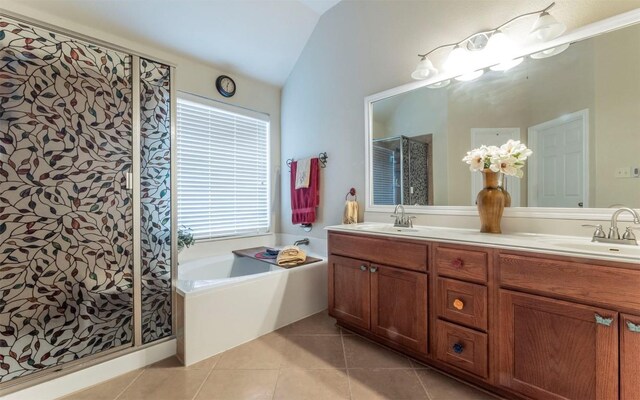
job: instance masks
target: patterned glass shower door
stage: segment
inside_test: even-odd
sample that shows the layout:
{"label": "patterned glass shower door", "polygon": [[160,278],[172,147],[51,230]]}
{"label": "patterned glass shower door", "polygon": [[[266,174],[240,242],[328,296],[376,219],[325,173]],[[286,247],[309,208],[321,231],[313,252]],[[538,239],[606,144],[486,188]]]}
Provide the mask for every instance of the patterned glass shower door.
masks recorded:
{"label": "patterned glass shower door", "polygon": [[132,59],[130,55],[96,46],[0,17],[0,383],[107,350],[132,344],[133,332],[132,203],[126,188],[126,175],[132,167]]}
{"label": "patterned glass shower door", "polygon": [[140,58],[140,92],[141,180],[141,325],[141,337],[144,344],[172,335],[172,279],[171,256],[171,112],[172,105],[171,92],[171,69],[168,65]]}

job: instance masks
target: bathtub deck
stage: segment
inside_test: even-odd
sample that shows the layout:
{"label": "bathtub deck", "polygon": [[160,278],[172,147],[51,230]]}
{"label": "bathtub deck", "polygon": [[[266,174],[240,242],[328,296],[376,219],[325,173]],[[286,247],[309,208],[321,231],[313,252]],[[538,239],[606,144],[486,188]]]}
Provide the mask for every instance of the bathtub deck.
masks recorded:
{"label": "bathtub deck", "polygon": [[[255,259],[259,261],[274,265],[278,265],[275,259],[267,259],[257,258],[256,254],[266,251],[267,247],[254,247],[256,248],[251,248],[231,251],[232,253],[238,256],[243,257],[247,257]],[[323,260],[318,258],[307,256],[306,260],[302,263],[294,266],[279,266],[279,267],[288,269],[293,268],[300,266],[306,265],[317,262],[321,261]]]}
{"label": "bathtub deck", "polygon": [[337,328],[333,319],[324,311],[186,368],[181,366],[176,358],[170,358],[141,370],[134,371],[65,398],[65,400],[234,400],[255,399],[328,400],[341,399],[368,400],[391,399],[456,400],[498,400],[492,396],[413,361],[404,356]]}

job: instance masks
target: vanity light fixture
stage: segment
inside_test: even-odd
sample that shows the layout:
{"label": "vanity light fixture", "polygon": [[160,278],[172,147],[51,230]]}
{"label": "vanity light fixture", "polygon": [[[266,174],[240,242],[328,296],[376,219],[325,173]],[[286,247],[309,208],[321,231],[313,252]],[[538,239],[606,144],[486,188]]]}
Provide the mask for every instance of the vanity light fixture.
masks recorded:
{"label": "vanity light fixture", "polygon": [[[422,80],[434,76],[439,72],[428,56],[440,49],[454,47],[441,67],[447,72],[458,75],[455,79],[461,81],[468,81],[480,77],[485,71],[477,67],[484,61],[491,60],[496,63],[490,68],[495,71],[506,71],[520,64],[524,58],[512,58],[517,50],[516,43],[502,30],[509,25],[526,16],[539,15],[532,28],[529,35],[539,41],[547,41],[556,38],[566,30],[566,26],[550,15],[548,11],[556,4],[554,2],[543,9],[519,15],[493,29],[475,33],[458,42],[441,45],[424,54],[419,54],[420,61],[411,75],[414,80]],[[544,58],[558,54],[566,49],[569,45],[564,45],[531,55],[532,58]],[[428,87],[445,87],[449,82],[442,85],[435,84]]]}
{"label": "vanity light fixture", "polygon": [[548,8],[541,13],[539,17],[534,24],[531,30],[530,34],[534,36],[537,39],[544,42],[554,39],[561,35],[566,29],[566,25],[558,21],[546,11]]}
{"label": "vanity light fixture", "polygon": [[430,76],[437,74],[438,71],[435,69],[431,61],[425,56],[423,56],[418,64],[415,71],[412,73],[411,77],[416,80],[420,80],[425,79]]}

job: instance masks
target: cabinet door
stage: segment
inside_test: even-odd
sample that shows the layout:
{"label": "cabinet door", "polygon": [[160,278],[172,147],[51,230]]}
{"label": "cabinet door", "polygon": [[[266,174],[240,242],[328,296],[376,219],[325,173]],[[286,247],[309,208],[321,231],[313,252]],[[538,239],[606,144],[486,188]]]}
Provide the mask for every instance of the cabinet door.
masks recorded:
{"label": "cabinet door", "polygon": [[621,400],[632,400],[640,398],[640,316],[621,315],[621,331],[620,362]]}
{"label": "cabinet door", "polygon": [[375,334],[389,339],[411,349],[425,353],[427,352],[427,274],[372,264],[371,269],[371,310],[372,330]]}
{"label": "cabinet door", "polygon": [[618,331],[617,312],[536,296],[500,290],[500,331],[499,368],[500,384],[534,399],[573,400],[613,400],[618,398]]}
{"label": "cabinet door", "polygon": [[329,289],[329,311],[330,315],[349,324],[365,329],[370,329],[370,280],[369,263],[365,261],[339,256],[331,255],[329,258],[329,277],[328,281]]}

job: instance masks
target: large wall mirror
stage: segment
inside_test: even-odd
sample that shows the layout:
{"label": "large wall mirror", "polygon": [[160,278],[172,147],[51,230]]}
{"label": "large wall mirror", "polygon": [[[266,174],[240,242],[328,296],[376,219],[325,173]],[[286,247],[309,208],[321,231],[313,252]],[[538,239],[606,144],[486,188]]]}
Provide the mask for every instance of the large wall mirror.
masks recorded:
{"label": "large wall mirror", "polygon": [[452,81],[445,87],[434,82],[389,91],[367,98],[368,210],[374,210],[397,204],[409,205],[416,210],[450,209],[474,206],[476,195],[481,188],[481,174],[471,172],[461,160],[466,152],[481,145],[499,145],[510,139],[520,140],[533,150],[523,178],[507,177],[505,185],[512,196],[512,207],[531,207],[555,209],[599,209],[625,206],[640,208],[640,39],[640,24],[630,24],[628,12],[625,18],[616,17],[582,29],[583,38],[566,37],[564,43],[570,43],[564,52],[548,58],[528,57],[517,67],[505,72],[487,71],[481,78],[470,82]]}

